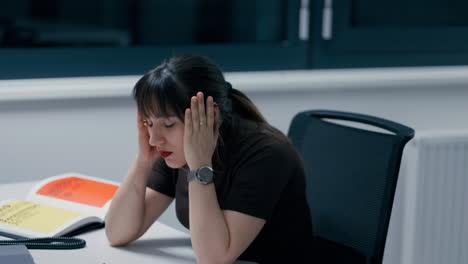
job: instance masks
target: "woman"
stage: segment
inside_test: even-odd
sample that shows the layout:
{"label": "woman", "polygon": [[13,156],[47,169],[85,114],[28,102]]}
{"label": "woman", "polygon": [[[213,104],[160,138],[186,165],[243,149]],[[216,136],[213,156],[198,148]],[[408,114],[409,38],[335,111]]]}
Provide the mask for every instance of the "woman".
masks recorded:
{"label": "woman", "polygon": [[136,83],[133,93],[138,108],[137,119],[139,151],[112,202],[106,218],[106,235],[111,245],[116,246],[124,245],[139,238],[158,218],[175,198],[177,216],[180,222],[189,229],[195,254],[199,263],[231,263],[237,259],[266,263],[275,263],[297,259],[304,260],[310,251],[312,232],[309,211],[305,196],[305,177],[301,160],[286,136],[268,124],[252,102],[242,93],[226,82],[219,67],[206,57],[195,55],[180,55],[171,58],[147,73]]}

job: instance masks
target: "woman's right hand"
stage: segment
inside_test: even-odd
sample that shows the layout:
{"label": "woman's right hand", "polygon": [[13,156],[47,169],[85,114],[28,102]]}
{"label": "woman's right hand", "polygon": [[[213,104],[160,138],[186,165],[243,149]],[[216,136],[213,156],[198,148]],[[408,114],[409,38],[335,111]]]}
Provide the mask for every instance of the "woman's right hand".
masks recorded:
{"label": "woman's right hand", "polygon": [[152,167],[154,163],[160,155],[156,147],[150,145],[149,142],[150,137],[149,134],[147,124],[143,116],[137,110],[137,117],[138,139],[139,150],[138,152],[137,161],[140,165]]}

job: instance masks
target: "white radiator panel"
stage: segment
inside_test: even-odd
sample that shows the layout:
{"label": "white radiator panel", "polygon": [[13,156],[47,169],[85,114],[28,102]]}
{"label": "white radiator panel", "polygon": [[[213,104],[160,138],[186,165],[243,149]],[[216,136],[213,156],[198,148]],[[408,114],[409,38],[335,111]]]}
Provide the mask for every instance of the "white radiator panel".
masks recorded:
{"label": "white radiator panel", "polygon": [[[401,242],[401,248],[395,252],[401,252],[401,259],[397,263],[408,264],[468,264],[468,131],[463,132],[435,132],[419,134],[406,146],[401,169],[399,186],[400,190],[400,202],[394,208],[393,221],[400,217],[399,225],[388,232],[394,232],[392,239]],[[391,243],[395,245],[399,243]]]}

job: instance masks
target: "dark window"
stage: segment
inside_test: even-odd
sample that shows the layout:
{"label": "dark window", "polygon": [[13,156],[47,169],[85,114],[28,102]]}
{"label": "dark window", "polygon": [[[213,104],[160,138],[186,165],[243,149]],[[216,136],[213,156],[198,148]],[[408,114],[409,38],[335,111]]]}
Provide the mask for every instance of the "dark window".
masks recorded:
{"label": "dark window", "polygon": [[430,28],[453,27],[464,27],[468,26],[467,12],[468,10],[468,2],[464,0],[376,0],[372,1],[364,0],[354,0],[352,3],[352,27],[359,27],[390,28]]}
{"label": "dark window", "polygon": [[16,0],[3,3],[0,12],[0,61],[8,61],[8,66],[0,71],[0,79],[25,78],[141,74],[158,64],[162,59],[178,53],[200,53],[211,57],[227,71],[277,70],[286,69],[303,69],[307,67],[307,46],[305,41],[300,41],[298,37],[300,0],[79,0]]}
{"label": "dark window", "polygon": [[466,14],[468,10],[468,1],[458,0],[316,0],[313,6],[313,16],[314,22],[311,45],[312,54],[311,59],[313,67],[318,68],[380,67],[385,66],[418,66],[441,65],[464,65],[468,63],[468,18]]}
{"label": "dark window", "polygon": [[61,46],[124,46],[182,44],[252,43],[287,41],[287,25],[288,4],[287,0],[146,0],[137,1],[133,0],[60,0],[22,1],[18,0],[3,4],[0,10],[0,24],[3,32],[1,42],[2,47],[38,47]]}

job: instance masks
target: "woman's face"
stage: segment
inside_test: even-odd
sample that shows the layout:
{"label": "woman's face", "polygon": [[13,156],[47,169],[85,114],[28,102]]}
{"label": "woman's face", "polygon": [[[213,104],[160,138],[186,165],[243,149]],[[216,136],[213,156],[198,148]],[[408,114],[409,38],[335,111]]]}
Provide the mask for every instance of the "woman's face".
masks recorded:
{"label": "woman's face", "polygon": [[175,115],[171,115],[166,117],[152,117],[146,119],[149,136],[149,144],[157,149],[160,155],[165,161],[168,166],[172,168],[182,168],[186,163],[183,145],[184,135],[184,123]]}

